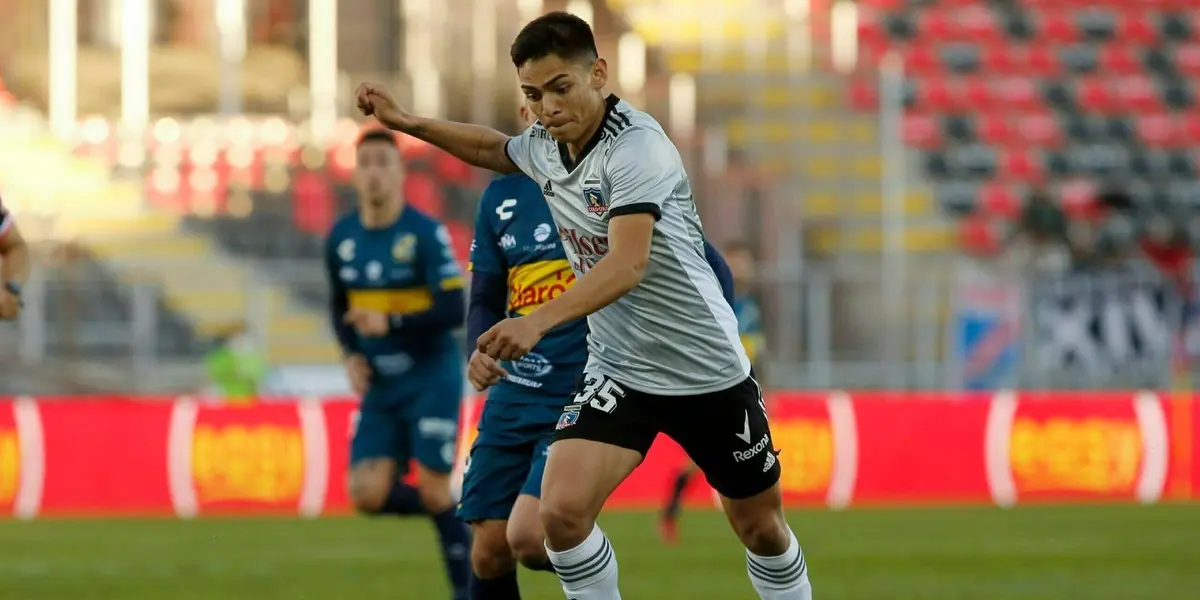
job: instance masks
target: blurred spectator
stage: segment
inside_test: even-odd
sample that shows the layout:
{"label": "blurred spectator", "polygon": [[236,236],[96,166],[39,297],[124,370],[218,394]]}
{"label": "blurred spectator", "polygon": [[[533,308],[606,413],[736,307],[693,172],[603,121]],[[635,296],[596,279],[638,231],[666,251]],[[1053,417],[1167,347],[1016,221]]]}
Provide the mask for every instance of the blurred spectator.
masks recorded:
{"label": "blurred spectator", "polygon": [[1066,213],[1042,191],[1035,191],[1028,200],[1020,216],[1017,228],[1005,252],[1004,261],[1007,270],[1014,275],[1059,274],[1069,270],[1071,257],[1068,249]]}
{"label": "blurred spectator", "polygon": [[215,347],[208,355],[205,361],[210,380],[216,393],[229,403],[242,404],[253,403],[267,370],[267,363],[264,356],[254,343],[243,324],[238,324],[219,337]]}
{"label": "blurred spectator", "polygon": [[1166,212],[1158,211],[1146,219],[1140,246],[1141,252],[1164,276],[1182,286],[1187,286],[1191,280],[1192,262],[1193,252],[1185,229]]}

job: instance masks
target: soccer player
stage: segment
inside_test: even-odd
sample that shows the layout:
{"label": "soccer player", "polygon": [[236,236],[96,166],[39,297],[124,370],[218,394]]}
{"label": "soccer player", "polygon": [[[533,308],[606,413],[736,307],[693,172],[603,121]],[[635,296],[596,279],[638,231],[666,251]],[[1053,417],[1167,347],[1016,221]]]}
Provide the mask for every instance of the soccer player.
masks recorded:
{"label": "soccer player", "polygon": [[[468,378],[479,391],[491,387],[465,475],[459,516],[473,526],[471,600],[520,600],[515,563],[537,570],[549,570],[538,506],[547,451],[564,406],[570,398],[587,361],[586,320],[580,319],[549,331],[526,356],[501,365],[476,350]],[[522,173],[495,178],[485,191],[478,206],[469,267],[473,273],[468,314],[468,339],[476,339],[507,316],[525,315],[565,291],[576,278],[558,237],[550,211],[538,185]],[[729,302],[733,303],[732,276],[728,265],[711,245],[705,244],[709,259]],[[527,127],[533,124],[532,113],[522,105],[521,116]]]}
{"label": "soccer player", "polygon": [[21,296],[22,287],[29,275],[31,263],[28,246],[17,227],[13,216],[4,206],[2,198],[0,201],[0,281],[4,285],[0,290],[0,320],[13,320],[18,319],[22,305]]}
{"label": "soccer player", "polygon": [[[346,370],[354,390],[363,399],[350,450],[349,492],[355,508],[368,515],[429,515],[436,527],[455,600],[466,599],[469,576],[469,529],[457,518],[449,478],[455,459],[459,409],[463,390],[462,354],[451,333],[463,323],[464,307],[463,281],[445,226],[405,203],[400,194],[403,171],[395,135],[387,130],[366,131],[358,141],[355,178],[360,208],[336,222],[327,238],[326,257],[331,294],[331,320],[345,354]],[[419,484],[415,488],[401,481],[415,457]]]}
{"label": "soccer player", "polygon": [[[764,344],[760,312],[756,301],[748,292],[754,279],[755,262],[749,247],[740,243],[729,243],[724,246],[724,253],[731,271],[736,296],[731,300],[737,320],[740,339],[748,357],[754,366],[757,362]],[[677,523],[684,493],[698,469],[694,462],[688,461],[673,478],[667,501],[660,518],[660,530],[666,542],[673,545],[678,539]],[[762,369],[755,369],[760,375]]]}
{"label": "soccer player", "polygon": [[574,15],[553,11],[525,25],[510,49],[526,103],[540,121],[515,139],[486,127],[419,118],[405,111],[382,85],[362,84],[356,93],[360,110],[391,128],[431,143],[472,164],[500,172],[522,171],[537,182],[547,200],[577,280],[570,288],[527,315],[503,320],[476,340],[481,354],[501,361],[525,357],[548,331],[587,315],[589,351],[582,387],[560,417],[544,475],[540,511],[548,554],[568,598],[576,600],[619,599],[617,564],[612,546],[595,521],[606,499],[643,459],[658,433],[666,433],[685,449],[720,495],[731,527],[747,549],[747,569],[752,585],[763,600],[811,599],[811,587],[803,554],[783,515],[779,467],[762,398],[738,335],[733,309],[723,300],[715,274],[704,258],[702,229],[679,153],[655,119],[603,90],[608,79],[608,65],[598,54],[590,26]]}

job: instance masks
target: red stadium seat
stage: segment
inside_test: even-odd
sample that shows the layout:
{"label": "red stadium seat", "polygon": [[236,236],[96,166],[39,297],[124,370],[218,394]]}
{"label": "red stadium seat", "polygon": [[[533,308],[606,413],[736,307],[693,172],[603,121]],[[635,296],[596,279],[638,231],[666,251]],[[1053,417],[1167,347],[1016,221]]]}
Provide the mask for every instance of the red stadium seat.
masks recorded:
{"label": "red stadium seat", "polygon": [[982,214],[975,214],[962,219],[959,226],[959,241],[964,251],[976,255],[996,255],[1002,248],[1000,240],[1001,236],[994,231],[988,218]]}
{"label": "red stadium seat", "polygon": [[1021,139],[1034,146],[1049,148],[1058,147],[1063,142],[1063,134],[1056,119],[1051,115],[1043,113],[1037,113],[1021,117],[1017,123],[1017,130]]}
{"label": "red stadium seat", "polygon": [[1070,43],[1076,41],[1078,37],[1078,32],[1072,14],[1055,11],[1051,12],[1041,13],[1041,18],[1038,24],[1038,38],[1050,41],[1057,44]]}
{"label": "red stadium seat", "polygon": [[1032,182],[1040,180],[1042,176],[1042,169],[1032,150],[1012,147],[1002,151],[999,162],[998,171],[1002,179],[1011,181]]}
{"label": "red stadium seat", "polygon": [[984,213],[1009,219],[1015,219],[1021,211],[1021,198],[1010,185],[994,182],[982,185],[979,192],[979,206]]}
{"label": "red stadium seat", "polygon": [[1004,39],[993,12],[972,2],[968,7],[959,11],[957,16],[963,33],[966,39],[976,43],[992,42]]}
{"label": "red stadium seat", "polygon": [[879,13],[867,10],[868,11],[860,11],[858,26],[858,40],[860,44],[866,44],[875,47],[887,43],[887,33],[885,29]]}
{"label": "red stadium seat", "polygon": [[1144,75],[1124,78],[1114,82],[1116,106],[1119,110],[1136,113],[1160,111],[1164,108],[1153,81]]}
{"label": "red stadium seat", "polygon": [[337,210],[333,190],[329,180],[322,173],[306,170],[301,170],[295,174],[291,188],[294,223],[300,230],[323,234],[331,227]]}
{"label": "red stadium seat", "polygon": [[940,72],[942,68],[940,57],[933,50],[930,46],[922,44],[913,44],[906,48],[902,54],[906,71],[914,75],[926,75]]}
{"label": "red stadium seat", "polygon": [[961,39],[964,34],[963,28],[959,24],[954,15],[944,10],[939,10],[937,6],[923,12],[918,19],[918,28],[916,35],[918,39],[922,39],[942,41],[951,41]]}
{"label": "red stadium seat", "polygon": [[1118,22],[1114,38],[1124,43],[1143,46],[1149,46],[1158,43],[1158,29],[1145,11],[1134,6],[1129,10],[1118,13]]}
{"label": "red stadium seat", "polygon": [[1005,75],[1021,73],[1025,71],[1025,57],[1023,52],[1015,49],[1006,41],[991,43],[982,43],[981,48],[981,71],[993,75]]}
{"label": "red stadium seat", "polygon": [[1141,73],[1144,69],[1134,48],[1123,44],[1108,44],[1101,48],[1098,59],[1099,68],[1102,72],[1120,75],[1129,75]]}
{"label": "red stadium seat", "polygon": [[1062,67],[1056,46],[1044,44],[1033,44],[1024,49],[1026,70],[1031,74],[1043,77],[1054,77],[1061,73]]}
{"label": "red stadium seat", "polygon": [[403,182],[402,193],[406,201],[427,214],[440,218],[443,213],[443,200],[441,192],[442,186],[426,173],[409,173]]}
{"label": "red stadium seat", "polygon": [[911,146],[923,149],[931,149],[941,145],[941,131],[938,121],[929,115],[921,114],[907,114],[903,122],[903,136],[905,143]]}
{"label": "red stadium seat", "polygon": [[1200,45],[1196,44],[1180,44],[1176,49],[1174,58],[1175,66],[1181,74],[1187,75],[1193,77],[1200,77]]}
{"label": "red stadium seat", "polygon": [[1178,122],[1169,115],[1161,114],[1146,114],[1139,117],[1136,123],[1136,130],[1139,141],[1144,145],[1150,147],[1168,148],[1175,147],[1183,141],[1184,133]]}
{"label": "red stadium seat", "polygon": [[1181,135],[1186,142],[1193,145],[1200,145],[1200,113],[1191,112],[1193,113],[1186,113],[1182,115],[1182,131]]}
{"label": "red stadium seat", "polygon": [[1014,111],[1023,111],[1032,110],[1040,107],[1042,103],[1038,88],[1032,79],[1018,77],[1013,77],[1000,81],[995,88],[997,101]]}
{"label": "red stadium seat", "polygon": [[963,98],[968,108],[977,110],[991,107],[994,103],[994,96],[990,78],[977,77],[973,77],[964,80],[962,83],[963,91]]}
{"label": "red stadium seat", "polygon": [[1095,202],[1097,190],[1092,182],[1085,180],[1073,180],[1060,184],[1058,194],[1062,208],[1070,214],[1078,215],[1082,213],[1087,213]]}
{"label": "red stadium seat", "polygon": [[1104,78],[1088,77],[1079,80],[1076,92],[1077,103],[1085,112],[1098,113],[1107,113],[1113,111],[1116,105],[1113,93],[1109,86],[1109,80]]}
{"label": "red stadium seat", "polygon": [[1007,115],[988,112],[980,116],[977,135],[983,143],[994,146],[1007,144],[1015,140],[1015,128]]}
{"label": "red stadium seat", "polygon": [[929,78],[924,80],[922,85],[918,92],[918,107],[927,109],[933,112],[954,112],[963,107],[961,87],[954,82],[940,78]]}

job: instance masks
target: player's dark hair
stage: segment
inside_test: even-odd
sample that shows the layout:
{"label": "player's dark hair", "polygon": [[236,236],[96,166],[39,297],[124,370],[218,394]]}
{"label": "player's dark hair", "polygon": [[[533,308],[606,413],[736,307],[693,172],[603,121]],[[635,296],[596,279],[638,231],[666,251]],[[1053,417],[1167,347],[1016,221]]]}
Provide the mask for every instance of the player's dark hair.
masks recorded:
{"label": "player's dark hair", "polygon": [[510,49],[510,56],[514,65],[518,68],[530,61],[553,55],[566,60],[584,62],[594,61],[599,55],[592,30],[588,23],[577,16],[566,12],[556,11],[541,16],[525,25],[516,37]]}
{"label": "player's dark hair", "polygon": [[398,149],[399,145],[396,135],[391,131],[386,129],[374,128],[366,131],[361,134],[356,144],[356,148],[362,147],[364,144],[379,142],[388,144]]}

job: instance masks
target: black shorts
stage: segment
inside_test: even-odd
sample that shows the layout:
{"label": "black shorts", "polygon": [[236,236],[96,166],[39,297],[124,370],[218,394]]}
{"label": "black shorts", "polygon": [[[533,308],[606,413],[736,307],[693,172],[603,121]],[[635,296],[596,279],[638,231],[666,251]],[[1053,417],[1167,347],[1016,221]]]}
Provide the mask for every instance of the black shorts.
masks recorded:
{"label": "black shorts", "polygon": [[595,441],[630,449],[646,455],[659,433],[666,434],[681,446],[704,474],[711,486],[724,496],[733,499],[747,498],[767,490],[779,480],[780,468],[759,386],[752,376],[722,391],[688,396],[662,396],[632,390],[609,377],[585,372],[579,390],[558,421],[555,440],[580,439]]}

